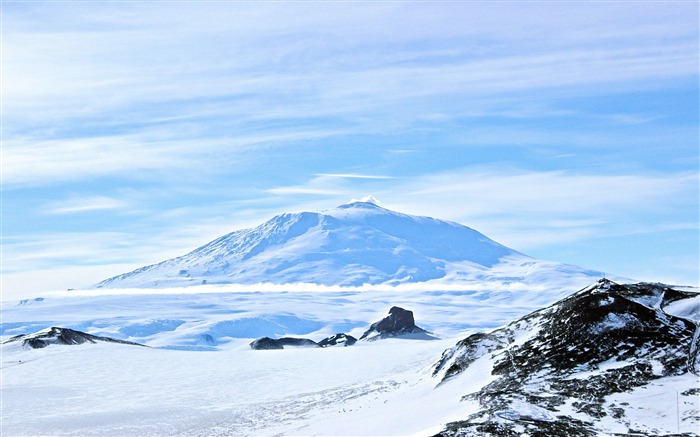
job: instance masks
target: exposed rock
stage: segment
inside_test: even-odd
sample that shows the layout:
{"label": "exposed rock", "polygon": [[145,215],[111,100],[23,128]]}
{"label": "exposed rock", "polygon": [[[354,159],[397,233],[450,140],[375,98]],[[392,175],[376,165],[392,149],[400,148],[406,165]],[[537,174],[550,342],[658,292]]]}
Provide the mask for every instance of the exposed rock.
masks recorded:
{"label": "exposed rock", "polygon": [[18,335],[9,339],[4,343],[8,343],[21,341],[23,345],[33,348],[43,348],[52,344],[71,345],[77,345],[87,343],[107,342],[124,344],[142,346],[147,347],[141,344],[107,337],[97,336],[66,328],[56,327],[52,327],[32,334]]}
{"label": "exposed rock", "polygon": [[296,338],[286,337],[278,339],[274,339],[267,337],[263,337],[258,339],[257,339],[250,343],[250,347],[255,350],[263,350],[282,349],[286,346],[318,347],[319,345],[313,340],[302,338]]}
{"label": "exposed rock", "polygon": [[395,306],[389,310],[389,315],[378,322],[373,323],[370,327],[360,338],[360,340],[371,341],[390,337],[403,336],[411,334],[419,334],[420,338],[433,339],[434,337],[430,336],[427,331],[415,325],[413,313],[414,312]]}
{"label": "exposed rock", "polygon": [[339,346],[351,346],[355,344],[357,340],[356,338],[350,335],[343,333],[338,333],[324,339],[317,343],[320,347]]}
{"label": "exposed rock", "polygon": [[279,344],[277,340],[267,337],[263,337],[258,339],[257,339],[250,343],[250,347],[255,350],[264,350],[283,349],[283,345]]}
{"label": "exposed rock", "polygon": [[[445,352],[432,373],[444,383],[455,378],[478,360],[495,378],[476,392],[466,393],[464,398],[478,402],[480,410],[462,421],[450,423],[440,435],[445,436],[477,435],[490,436],[521,435],[523,428],[530,435],[569,435],[592,436],[600,434],[593,424],[603,417],[625,424],[624,411],[605,401],[606,397],[642,387],[659,378],[698,372],[697,322],[664,312],[665,307],[686,299],[690,307],[698,294],[675,290],[659,284],[620,285],[606,280],[602,280],[547,308],[530,314],[504,327],[490,332],[471,335]],[[573,408],[576,417],[569,416],[565,408]]]}

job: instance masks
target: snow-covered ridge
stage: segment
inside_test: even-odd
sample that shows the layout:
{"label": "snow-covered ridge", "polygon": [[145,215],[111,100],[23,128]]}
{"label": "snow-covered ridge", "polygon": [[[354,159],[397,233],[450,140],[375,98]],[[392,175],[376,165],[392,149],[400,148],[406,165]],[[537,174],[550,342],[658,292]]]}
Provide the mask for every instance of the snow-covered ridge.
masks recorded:
{"label": "snow-covered ridge", "polygon": [[[598,435],[612,433],[654,434],[698,429],[699,418],[684,406],[698,400],[697,378],[700,373],[698,338],[700,331],[697,321],[666,312],[664,308],[673,308],[675,313],[692,314],[698,312],[698,293],[677,290],[661,284],[621,285],[602,279],[596,284],[494,331],[471,335],[444,352],[432,374],[443,384],[458,384],[462,376],[486,369],[490,377],[480,388],[464,394],[464,399],[474,402],[477,410],[463,420],[448,425],[441,435],[509,435],[515,433],[561,435]],[[682,395],[684,403],[678,406],[678,420],[674,427],[653,428],[660,422],[636,417],[635,408],[620,408],[619,399],[627,392],[660,384],[674,377],[677,382],[678,400]]]}
{"label": "snow-covered ridge", "polygon": [[98,288],[154,288],[190,286],[208,284],[302,283],[349,286],[427,282],[482,282],[498,277],[510,282],[527,282],[529,277],[542,267],[554,275],[585,277],[585,283],[598,278],[602,274],[577,267],[539,261],[500,244],[471,228],[452,222],[394,212],[370,202],[354,202],[326,211],[281,214],[254,228],[234,231],[196,249],[188,254],[108,279],[98,284]]}

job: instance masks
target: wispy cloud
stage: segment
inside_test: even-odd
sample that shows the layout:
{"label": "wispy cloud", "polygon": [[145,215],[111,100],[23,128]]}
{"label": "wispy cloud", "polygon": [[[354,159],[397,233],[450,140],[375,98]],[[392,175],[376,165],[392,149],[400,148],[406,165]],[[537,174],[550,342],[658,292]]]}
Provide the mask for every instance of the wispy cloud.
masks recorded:
{"label": "wispy cloud", "polygon": [[311,195],[334,196],[341,194],[341,192],[337,190],[319,188],[315,188],[299,186],[290,186],[288,187],[281,187],[268,189],[267,192],[276,195],[283,195],[298,194]]}
{"label": "wispy cloud", "polygon": [[352,179],[380,179],[378,180],[387,179],[393,179],[393,176],[378,175],[356,174],[351,174],[347,173],[345,174],[315,174],[314,176],[331,178]]}
{"label": "wispy cloud", "polygon": [[104,210],[121,209],[127,206],[126,202],[119,199],[102,196],[77,196],[58,202],[51,202],[45,206],[47,213],[56,215],[82,213]]}
{"label": "wispy cloud", "polygon": [[237,166],[245,165],[245,159],[255,152],[290,142],[317,140],[340,135],[339,131],[325,128],[246,133],[232,138],[192,138],[190,133],[182,137],[177,137],[177,132],[169,132],[159,129],[121,135],[101,136],[86,135],[73,138],[32,141],[27,138],[10,138],[3,144],[3,188],[50,185],[56,183],[114,175],[129,178],[153,179],[155,172],[159,178],[180,178],[183,171],[189,171],[189,177],[193,179],[201,178],[208,172],[217,173],[224,168],[228,171]]}

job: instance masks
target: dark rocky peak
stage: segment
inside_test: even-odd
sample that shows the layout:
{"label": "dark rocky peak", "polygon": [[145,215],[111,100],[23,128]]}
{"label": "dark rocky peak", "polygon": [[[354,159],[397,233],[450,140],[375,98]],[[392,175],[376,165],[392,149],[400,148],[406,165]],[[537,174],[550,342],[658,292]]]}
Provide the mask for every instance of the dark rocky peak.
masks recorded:
{"label": "dark rocky peak", "polygon": [[660,309],[674,302],[698,296],[697,292],[679,290],[665,284],[657,283],[621,284],[616,283],[607,279],[602,279],[594,284],[579,291],[563,301],[577,298],[586,295],[615,295],[624,298],[653,309]]}
{"label": "dark rocky peak", "polygon": [[418,334],[420,338],[429,339],[435,339],[427,331],[415,325],[413,313],[414,312],[395,306],[390,309],[388,316],[377,322],[373,323],[367,331],[361,336],[360,340],[364,340],[371,341],[384,338],[400,336],[406,336],[412,334]]}
{"label": "dark rocky peak", "polygon": [[357,341],[355,337],[348,335],[344,333],[338,333],[324,339],[317,343],[320,347],[341,346],[350,346],[354,345]]}
{"label": "dark rocky peak", "polygon": [[66,328],[56,327],[52,327],[32,334],[21,335],[15,336],[6,341],[4,344],[21,341],[23,346],[34,348],[43,348],[52,344],[69,345],[77,345],[87,343],[107,342],[147,347],[141,344],[107,337],[97,336]]}

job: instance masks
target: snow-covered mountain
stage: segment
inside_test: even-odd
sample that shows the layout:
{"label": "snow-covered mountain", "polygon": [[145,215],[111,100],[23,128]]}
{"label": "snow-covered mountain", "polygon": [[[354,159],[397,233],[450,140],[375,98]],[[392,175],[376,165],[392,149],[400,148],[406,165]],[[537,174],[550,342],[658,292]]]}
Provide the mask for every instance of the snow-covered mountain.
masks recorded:
{"label": "snow-covered mountain", "polygon": [[[475,411],[463,420],[450,423],[440,435],[445,436],[481,435],[485,436],[536,435],[569,435],[588,436],[616,434],[653,435],[688,429],[699,430],[700,420],[697,414],[700,329],[700,296],[695,292],[686,292],[658,284],[621,285],[605,280],[601,281],[549,307],[526,316],[502,328],[469,336],[445,352],[432,373],[444,384],[459,384],[461,375],[472,381],[481,378],[484,382],[478,389],[464,393],[464,400],[475,405]],[[677,420],[670,426],[655,416],[657,408],[650,405],[670,400],[665,409]]]}
{"label": "snow-covered mountain", "polygon": [[390,211],[371,202],[352,202],[327,211],[282,214],[255,228],[236,231],[221,237],[185,255],[114,277],[99,283],[97,287],[127,288],[132,287],[149,288],[208,284],[305,283],[350,286],[387,283],[392,284],[421,282],[435,280],[463,282],[499,278],[505,281],[537,282],[543,276],[557,275],[582,278],[585,284],[600,277],[602,273],[571,266],[536,260],[498,243],[471,228],[452,222]]}

